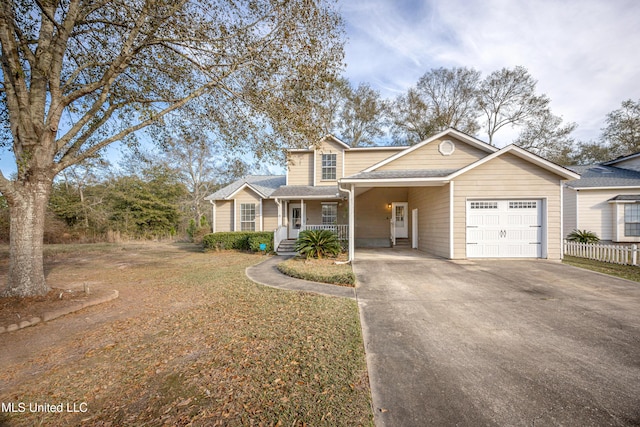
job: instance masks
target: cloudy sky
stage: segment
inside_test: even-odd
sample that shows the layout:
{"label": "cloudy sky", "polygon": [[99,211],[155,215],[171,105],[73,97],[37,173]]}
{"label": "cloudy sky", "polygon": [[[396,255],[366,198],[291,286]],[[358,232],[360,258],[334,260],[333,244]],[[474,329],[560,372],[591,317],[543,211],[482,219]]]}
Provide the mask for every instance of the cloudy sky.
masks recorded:
{"label": "cloudy sky", "polygon": [[[346,22],[348,41],[346,47],[347,76],[353,84],[367,82],[385,97],[392,97],[416,83],[419,77],[432,68],[466,67],[478,69],[484,76],[503,67],[524,66],[538,82],[537,89],[551,98],[551,107],[554,114],[562,116],[565,122],[576,122],[578,127],[574,135],[581,141],[596,140],[607,113],[618,108],[624,99],[640,100],[640,0],[341,0],[340,9]],[[505,145],[511,141],[500,140],[501,132],[496,135],[498,145]]]}

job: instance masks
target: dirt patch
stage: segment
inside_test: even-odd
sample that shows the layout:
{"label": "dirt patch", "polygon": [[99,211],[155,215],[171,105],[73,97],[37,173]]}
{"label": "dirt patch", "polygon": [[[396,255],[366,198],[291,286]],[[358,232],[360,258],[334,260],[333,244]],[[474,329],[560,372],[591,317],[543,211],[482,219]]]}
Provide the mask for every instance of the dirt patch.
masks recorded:
{"label": "dirt patch", "polygon": [[34,297],[20,298],[15,297],[7,298],[0,298],[0,326],[7,326],[11,324],[18,324],[23,321],[35,318],[43,319],[45,313],[56,312],[73,307],[80,307],[94,300],[100,299],[110,294],[111,291],[90,285],[86,288],[65,289],[59,288],[52,289],[47,295]]}

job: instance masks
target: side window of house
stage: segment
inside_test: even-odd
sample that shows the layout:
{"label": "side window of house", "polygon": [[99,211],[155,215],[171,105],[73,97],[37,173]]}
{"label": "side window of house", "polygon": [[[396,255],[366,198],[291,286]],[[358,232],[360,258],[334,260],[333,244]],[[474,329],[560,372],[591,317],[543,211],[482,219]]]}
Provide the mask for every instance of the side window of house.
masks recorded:
{"label": "side window of house", "polygon": [[336,180],[337,176],[336,172],[337,162],[336,160],[337,156],[336,154],[322,154],[322,180]]}
{"label": "side window of house", "polygon": [[256,227],[255,228],[256,207],[255,203],[242,203],[240,211],[241,219],[241,231],[255,231]]}
{"label": "side window of house", "polygon": [[640,236],[640,204],[625,204],[625,236]]}
{"label": "side window of house", "polygon": [[329,204],[322,204],[322,225],[333,225],[337,223],[337,204],[333,203]]}

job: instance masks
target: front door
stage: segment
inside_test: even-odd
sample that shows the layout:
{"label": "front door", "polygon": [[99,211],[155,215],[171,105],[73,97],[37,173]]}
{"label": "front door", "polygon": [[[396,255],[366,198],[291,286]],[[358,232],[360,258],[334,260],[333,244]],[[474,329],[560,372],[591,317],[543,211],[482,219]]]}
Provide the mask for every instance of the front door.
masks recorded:
{"label": "front door", "polygon": [[407,215],[408,207],[408,202],[392,202],[392,223],[394,224],[395,234],[395,238],[408,238],[408,219]]}
{"label": "front door", "polygon": [[289,204],[289,222],[288,237],[292,239],[297,239],[299,234],[302,222],[302,209],[300,203],[296,204]]}

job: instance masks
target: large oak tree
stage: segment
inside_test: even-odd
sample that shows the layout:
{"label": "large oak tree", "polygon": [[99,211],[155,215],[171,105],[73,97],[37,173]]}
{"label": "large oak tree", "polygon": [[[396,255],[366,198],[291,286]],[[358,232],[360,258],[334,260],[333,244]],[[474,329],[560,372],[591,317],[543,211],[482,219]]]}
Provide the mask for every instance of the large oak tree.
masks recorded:
{"label": "large oak tree", "polygon": [[190,117],[233,149],[252,151],[258,156],[268,155],[282,140],[299,141],[316,134],[312,119],[314,90],[333,78],[342,63],[342,23],[331,0],[4,0],[0,6],[1,73],[0,78],[0,132],[4,131],[5,154],[10,150],[15,158],[17,173],[15,177],[0,176],[0,191],[7,201],[10,211],[10,268],[4,295],[26,296],[47,293],[42,254],[45,210],[55,176],[66,168],[102,153],[106,147],[115,142],[135,142],[136,132],[151,126],[162,126],[164,116],[188,105]]}

